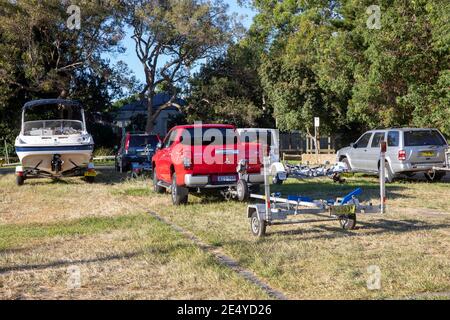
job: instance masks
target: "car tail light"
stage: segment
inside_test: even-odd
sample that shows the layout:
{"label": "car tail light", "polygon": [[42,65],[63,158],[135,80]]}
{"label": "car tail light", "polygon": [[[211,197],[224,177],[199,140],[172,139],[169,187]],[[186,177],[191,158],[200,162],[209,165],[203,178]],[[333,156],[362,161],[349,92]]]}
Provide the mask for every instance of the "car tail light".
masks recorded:
{"label": "car tail light", "polygon": [[398,155],[398,160],[402,161],[406,160],[406,151],[404,150],[399,150]]}
{"label": "car tail light", "polygon": [[126,135],[125,146],[125,152],[128,153],[130,142],[130,135],[128,134]]}

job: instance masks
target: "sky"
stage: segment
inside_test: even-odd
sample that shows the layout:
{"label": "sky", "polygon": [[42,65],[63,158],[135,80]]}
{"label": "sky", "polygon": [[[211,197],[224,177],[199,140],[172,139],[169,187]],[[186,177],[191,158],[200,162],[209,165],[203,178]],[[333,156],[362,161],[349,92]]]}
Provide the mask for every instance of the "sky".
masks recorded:
{"label": "sky", "polygon": [[[110,62],[113,64],[121,60],[127,64],[129,68],[142,83],[144,83],[145,79],[143,70],[142,66],[135,53],[135,49],[134,48],[135,44],[133,39],[131,39],[131,30],[129,30],[126,36],[121,43],[126,49],[126,53],[107,56],[106,58],[110,59]],[[229,13],[236,13],[240,16],[242,16],[242,22],[247,29],[250,26],[255,13],[251,8],[242,7],[237,4],[237,0],[225,0],[223,1],[229,5]]]}

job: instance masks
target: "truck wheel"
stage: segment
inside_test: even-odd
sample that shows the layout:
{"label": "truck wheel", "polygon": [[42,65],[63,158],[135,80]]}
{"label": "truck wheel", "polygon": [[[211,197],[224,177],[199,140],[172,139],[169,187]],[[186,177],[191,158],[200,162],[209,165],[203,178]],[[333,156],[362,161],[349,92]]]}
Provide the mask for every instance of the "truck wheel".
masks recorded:
{"label": "truck wheel", "polygon": [[176,174],[173,174],[172,181],[171,193],[172,197],[172,202],[174,205],[178,205],[187,204],[188,200],[188,190],[187,188],[178,186],[176,180]]}
{"label": "truck wheel", "polygon": [[16,176],[16,183],[18,186],[22,186],[24,184],[25,178],[22,176]]}
{"label": "truck wheel", "polygon": [[115,168],[116,172],[120,172],[120,168],[117,158],[115,158]]}
{"label": "truck wheel", "polygon": [[153,173],[153,189],[155,193],[161,194],[165,192],[165,190],[162,186],[158,185],[159,180],[157,178],[156,172],[156,168],[154,168]]}
{"label": "truck wheel", "polygon": [[430,173],[426,172],[424,174],[425,178],[430,182],[435,182],[439,181],[445,176],[445,172],[440,172],[434,171]]}
{"label": "truck wheel", "polygon": [[237,191],[237,197],[239,201],[244,202],[242,201],[247,201],[249,198],[249,188],[247,182],[244,180],[240,179],[237,183],[236,189]]}
{"label": "truck wheel", "polygon": [[352,215],[348,216],[343,216],[339,218],[339,220],[341,227],[345,230],[352,230],[355,228],[356,224],[356,215]]}
{"label": "truck wheel", "polygon": [[251,231],[254,236],[261,237],[265,236],[266,232],[266,225],[265,221],[260,221],[260,220],[256,211],[255,212],[254,211],[250,220]]}

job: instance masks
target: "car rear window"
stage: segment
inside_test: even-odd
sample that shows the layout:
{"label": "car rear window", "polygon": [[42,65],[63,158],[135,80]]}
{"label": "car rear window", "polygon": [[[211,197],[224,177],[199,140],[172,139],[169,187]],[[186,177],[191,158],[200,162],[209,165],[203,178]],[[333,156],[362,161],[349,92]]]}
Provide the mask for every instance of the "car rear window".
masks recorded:
{"label": "car rear window", "polygon": [[445,145],[446,143],[440,133],[435,130],[416,130],[412,131],[405,131],[404,134],[405,146],[416,146],[437,145]]}
{"label": "car rear window", "polygon": [[158,140],[156,136],[154,135],[131,135],[130,138],[130,147],[143,147],[147,145],[157,146]]}
{"label": "car rear window", "polygon": [[388,144],[388,146],[397,147],[399,146],[399,132],[397,131],[389,131],[387,140]]}
{"label": "car rear window", "polygon": [[237,135],[234,129],[222,128],[190,128],[183,130],[181,138],[181,143],[184,145],[188,145],[192,146],[197,145],[202,145],[204,146],[213,145],[236,144],[238,140]]}

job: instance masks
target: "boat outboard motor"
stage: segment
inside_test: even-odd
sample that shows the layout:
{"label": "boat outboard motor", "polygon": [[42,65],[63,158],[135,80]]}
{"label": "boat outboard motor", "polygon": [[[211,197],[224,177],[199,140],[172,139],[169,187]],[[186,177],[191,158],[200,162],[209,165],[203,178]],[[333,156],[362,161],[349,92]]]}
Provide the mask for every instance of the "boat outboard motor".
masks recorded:
{"label": "boat outboard motor", "polygon": [[63,162],[61,158],[61,155],[57,154],[54,154],[51,163],[51,167],[52,171],[56,172],[60,172],[62,170],[62,166]]}

